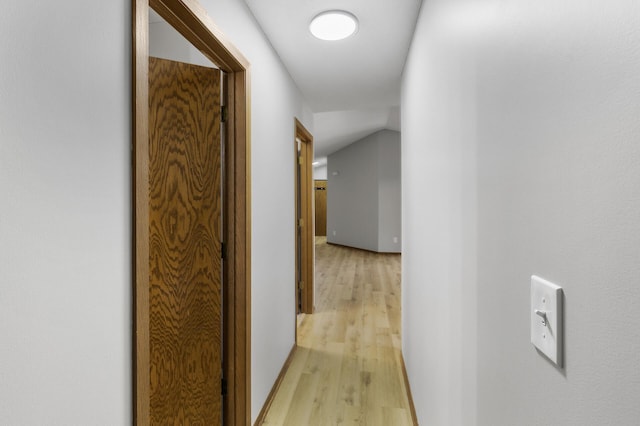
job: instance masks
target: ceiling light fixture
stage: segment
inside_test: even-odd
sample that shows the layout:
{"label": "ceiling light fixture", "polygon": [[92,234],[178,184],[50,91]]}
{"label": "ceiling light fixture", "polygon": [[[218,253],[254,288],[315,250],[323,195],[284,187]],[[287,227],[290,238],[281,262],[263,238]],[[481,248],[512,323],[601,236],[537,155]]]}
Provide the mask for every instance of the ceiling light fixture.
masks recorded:
{"label": "ceiling light fixture", "polygon": [[354,34],[358,28],[358,19],[353,15],[345,11],[334,10],[320,13],[311,22],[309,26],[310,32],[318,39],[330,41],[335,41],[344,39]]}

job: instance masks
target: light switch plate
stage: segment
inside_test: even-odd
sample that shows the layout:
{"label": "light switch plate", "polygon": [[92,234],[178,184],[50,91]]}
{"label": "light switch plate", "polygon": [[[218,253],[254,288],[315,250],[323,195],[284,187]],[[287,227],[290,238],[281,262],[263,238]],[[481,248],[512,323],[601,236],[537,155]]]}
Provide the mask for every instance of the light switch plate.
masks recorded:
{"label": "light switch plate", "polygon": [[531,343],[560,368],[563,364],[563,295],[562,288],[533,274],[531,280]]}

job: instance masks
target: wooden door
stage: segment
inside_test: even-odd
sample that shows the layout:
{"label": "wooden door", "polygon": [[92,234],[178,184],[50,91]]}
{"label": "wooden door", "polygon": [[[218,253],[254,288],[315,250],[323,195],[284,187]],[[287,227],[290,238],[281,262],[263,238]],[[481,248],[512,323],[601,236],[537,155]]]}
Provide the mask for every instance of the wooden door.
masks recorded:
{"label": "wooden door", "polygon": [[315,198],[315,236],[326,236],[327,222],[327,180],[315,180],[314,188]]}
{"label": "wooden door", "polygon": [[150,424],[193,425],[222,425],[222,332],[221,199],[220,70],[154,58],[149,58],[149,164],[150,328]]}

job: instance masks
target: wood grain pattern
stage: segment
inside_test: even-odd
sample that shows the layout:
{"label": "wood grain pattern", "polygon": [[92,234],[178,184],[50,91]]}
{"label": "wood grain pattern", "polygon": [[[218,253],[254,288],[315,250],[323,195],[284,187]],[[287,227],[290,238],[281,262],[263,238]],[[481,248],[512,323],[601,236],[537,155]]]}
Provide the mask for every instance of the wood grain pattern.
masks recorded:
{"label": "wood grain pattern", "polygon": [[150,424],[222,425],[222,398],[220,389],[222,361],[221,200],[220,72],[213,69],[149,57],[149,168],[150,308]]}
{"label": "wood grain pattern", "polygon": [[316,237],[316,313],[305,316],[298,334],[298,347],[262,424],[267,425],[337,425],[400,426],[413,424],[411,409],[402,369],[400,299],[400,254],[380,254],[339,246],[327,245],[325,237]]}
{"label": "wood grain pattern", "polygon": [[315,202],[315,236],[327,236],[327,180],[315,180],[314,186]]}

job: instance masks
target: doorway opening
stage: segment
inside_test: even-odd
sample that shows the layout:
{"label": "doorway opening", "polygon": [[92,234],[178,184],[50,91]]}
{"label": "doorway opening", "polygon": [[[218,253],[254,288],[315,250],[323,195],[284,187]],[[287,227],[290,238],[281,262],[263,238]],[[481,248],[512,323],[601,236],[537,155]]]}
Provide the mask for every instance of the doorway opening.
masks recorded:
{"label": "doorway opening", "polygon": [[295,203],[296,207],[295,236],[295,267],[296,271],[295,290],[296,310],[297,316],[314,313],[314,233],[313,210],[313,178],[312,174],[313,150],[313,138],[311,134],[302,124],[299,120],[295,119],[295,139],[294,143],[295,165]]}
{"label": "doorway opening", "polygon": [[[134,323],[133,384],[134,424],[149,425],[154,417],[153,407],[168,405],[153,399],[162,397],[156,390],[167,384],[166,376],[158,371],[191,375],[188,379],[202,380],[221,394],[221,414],[208,424],[250,424],[250,311],[250,192],[249,91],[248,62],[233,45],[226,41],[204,9],[196,3],[177,0],[132,0],[132,31],[133,183],[133,243]],[[224,78],[217,83],[224,96],[219,103],[218,119],[226,118],[220,137],[221,145],[217,153],[196,147],[192,153],[218,156],[217,166],[203,174],[189,166],[176,168],[194,174],[192,181],[185,177],[185,184],[211,181],[211,188],[220,187],[218,207],[197,208],[196,216],[173,209],[173,213],[154,218],[157,196],[151,192],[157,177],[170,175],[168,163],[153,157],[156,153],[151,137],[150,102],[149,13],[150,7],[224,73]],[[156,234],[151,229],[152,223],[164,222],[166,231],[175,236],[187,222],[187,218],[210,213],[225,220],[207,222],[220,236],[211,240],[202,232],[195,247],[198,255],[205,253],[212,260],[219,256],[217,261],[224,273],[218,284],[210,284],[221,291],[219,299],[204,307],[207,313],[216,304],[221,316],[221,328],[214,332],[222,335],[221,358],[220,365],[206,368],[221,370],[219,382],[198,368],[181,370],[173,361],[192,366],[198,363],[188,357],[194,353],[166,353],[159,358],[151,353],[151,339],[156,330],[152,320],[156,308],[151,286],[158,273],[157,260],[151,255],[158,252]],[[168,324],[189,324],[190,309],[182,309],[181,320],[176,321],[170,308],[166,317]],[[205,338],[196,336],[192,347],[206,347]],[[200,414],[182,415],[185,423],[197,419]],[[183,177],[178,172],[169,178],[177,182]],[[202,280],[190,280],[199,289]],[[164,185],[171,192],[179,185]],[[195,268],[201,273],[208,268]],[[166,380],[160,387],[158,380]],[[224,115],[221,106],[226,105]],[[198,232],[207,226],[201,225]]]}

